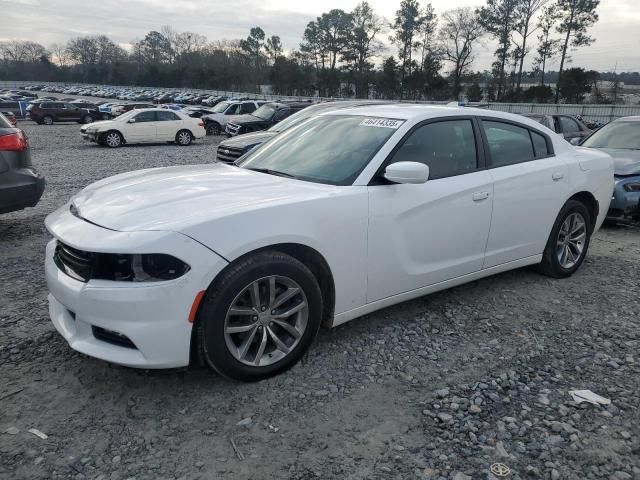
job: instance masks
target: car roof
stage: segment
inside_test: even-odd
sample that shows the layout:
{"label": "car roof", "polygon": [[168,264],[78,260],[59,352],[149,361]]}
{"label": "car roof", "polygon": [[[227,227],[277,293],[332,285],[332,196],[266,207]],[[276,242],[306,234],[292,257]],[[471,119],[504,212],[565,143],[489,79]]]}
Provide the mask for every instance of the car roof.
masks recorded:
{"label": "car roof", "polygon": [[470,107],[437,105],[415,104],[397,104],[362,106],[352,108],[332,110],[319,113],[320,116],[325,115],[340,115],[367,116],[396,119],[405,120],[414,120],[418,121],[450,116],[469,116],[488,117],[510,121],[531,127],[537,130],[547,130],[538,121],[518,114]]}
{"label": "car roof", "polygon": [[618,122],[640,122],[640,116],[628,116],[626,117],[622,117],[615,120],[613,121]]}

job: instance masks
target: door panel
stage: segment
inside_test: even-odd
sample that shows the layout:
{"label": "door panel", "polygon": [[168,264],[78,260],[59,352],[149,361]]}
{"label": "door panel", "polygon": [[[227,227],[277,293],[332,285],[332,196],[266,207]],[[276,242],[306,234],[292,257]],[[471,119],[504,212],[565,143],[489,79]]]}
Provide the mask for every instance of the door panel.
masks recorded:
{"label": "door panel", "polygon": [[370,302],[481,270],[483,264],[491,217],[493,188],[491,175],[485,169],[471,173],[428,181],[421,185],[382,185],[369,187],[369,204],[370,208],[368,265],[369,276],[367,301]]}
{"label": "door panel", "polygon": [[494,185],[493,211],[484,267],[487,268],[507,262],[542,253],[554,222],[568,194],[568,165],[560,155],[497,168],[490,170]]}
{"label": "door panel", "polygon": [[126,123],[125,137],[128,142],[153,142],[158,141],[156,130],[157,130],[157,123],[155,120],[155,112],[151,111],[144,112],[141,112],[133,117],[136,121],[133,123]]}

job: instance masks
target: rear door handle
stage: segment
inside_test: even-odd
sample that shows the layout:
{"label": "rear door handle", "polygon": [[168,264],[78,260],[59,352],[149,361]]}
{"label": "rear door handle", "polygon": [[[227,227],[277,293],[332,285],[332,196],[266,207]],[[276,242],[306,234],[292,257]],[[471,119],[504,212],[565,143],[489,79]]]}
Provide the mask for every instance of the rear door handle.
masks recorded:
{"label": "rear door handle", "polygon": [[488,191],[485,191],[481,192],[477,192],[473,194],[472,198],[474,202],[478,202],[486,199],[489,197],[489,193]]}
{"label": "rear door handle", "polygon": [[558,181],[563,179],[564,178],[564,174],[561,172],[556,172],[552,174],[552,180],[554,181]]}

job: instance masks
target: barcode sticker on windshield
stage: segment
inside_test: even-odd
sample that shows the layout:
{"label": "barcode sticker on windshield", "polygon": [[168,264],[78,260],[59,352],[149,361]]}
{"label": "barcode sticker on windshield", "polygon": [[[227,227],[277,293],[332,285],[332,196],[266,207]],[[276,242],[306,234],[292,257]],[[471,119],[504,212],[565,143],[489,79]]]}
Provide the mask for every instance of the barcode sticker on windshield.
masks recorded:
{"label": "barcode sticker on windshield", "polygon": [[365,118],[359,125],[365,126],[386,128],[397,129],[400,125],[404,122],[400,120],[395,120],[382,118]]}

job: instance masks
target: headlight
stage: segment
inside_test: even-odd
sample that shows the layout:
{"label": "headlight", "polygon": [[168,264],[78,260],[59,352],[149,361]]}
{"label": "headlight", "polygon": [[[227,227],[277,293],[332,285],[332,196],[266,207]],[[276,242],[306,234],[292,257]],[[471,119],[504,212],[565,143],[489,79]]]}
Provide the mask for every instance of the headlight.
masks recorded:
{"label": "headlight", "polygon": [[623,185],[624,190],[628,192],[640,192],[640,183],[630,183]]}
{"label": "headlight", "polygon": [[190,270],[189,265],[171,255],[163,254],[133,254],[129,255],[117,254],[94,254],[94,266],[91,278],[118,281],[146,282],[165,281],[179,278]]}
{"label": "headlight", "polygon": [[54,255],[54,261],[61,270],[71,277],[83,282],[87,282],[94,279],[127,282],[153,282],[173,280],[182,276],[190,270],[190,266],[179,259],[167,254],[116,254],[88,252],[76,249],[58,241]]}

